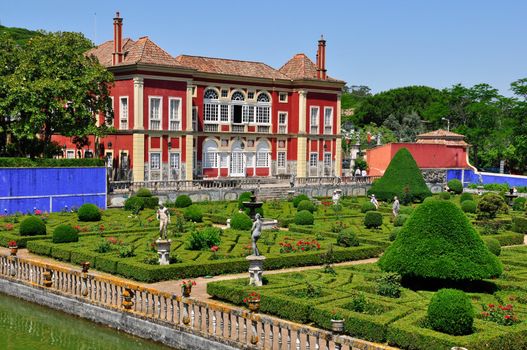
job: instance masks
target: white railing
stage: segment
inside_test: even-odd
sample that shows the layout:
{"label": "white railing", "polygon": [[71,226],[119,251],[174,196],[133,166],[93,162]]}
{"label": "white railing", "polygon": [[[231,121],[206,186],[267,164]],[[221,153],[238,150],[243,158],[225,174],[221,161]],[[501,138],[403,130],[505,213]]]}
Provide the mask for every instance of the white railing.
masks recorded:
{"label": "white railing", "polygon": [[246,130],[245,125],[231,125],[231,132],[237,132],[242,133],[246,132]]}
{"label": "white railing", "polygon": [[269,125],[258,125],[257,128],[257,132],[260,133],[270,133],[271,129]]}
{"label": "white railing", "polygon": [[204,124],[204,131],[207,132],[217,132],[219,129],[218,124]]}
{"label": "white railing", "polygon": [[55,293],[109,309],[129,314],[133,316],[169,326],[177,331],[186,332],[222,343],[246,349],[288,349],[305,350],[318,349],[331,350],[365,348],[378,350],[390,348],[349,337],[337,335],[325,330],[287,321],[274,317],[251,312],[237,307],[211,302],[197,300],[139,285],[118,278],[95,275],[88,272],[27,259],[19,258],[15,256],[0,256],[0,278],[14,281],[34,287],[43,288]]}

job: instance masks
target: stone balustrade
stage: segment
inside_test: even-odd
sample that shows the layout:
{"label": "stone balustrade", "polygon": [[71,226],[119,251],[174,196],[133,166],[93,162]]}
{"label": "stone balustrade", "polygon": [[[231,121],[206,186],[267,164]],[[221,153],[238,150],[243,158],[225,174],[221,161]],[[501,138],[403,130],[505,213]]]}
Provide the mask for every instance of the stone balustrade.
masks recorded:
{"label": "stone balustrade", "polygon": [[178,331],[185,332],[236,348],[253,349],[321,350],[387,349],[391,348],[350,337],[334,334],[328,331],[279,319],[275,317],[251,312],[247,310],[214,302],[198,300],[164,292],[117,278],[101,276],[78,270],[13,256],[0,256],[0,278],[42,289],[65,297],[78,299],[85,303],[128,314],[144,320],[163,324]]}

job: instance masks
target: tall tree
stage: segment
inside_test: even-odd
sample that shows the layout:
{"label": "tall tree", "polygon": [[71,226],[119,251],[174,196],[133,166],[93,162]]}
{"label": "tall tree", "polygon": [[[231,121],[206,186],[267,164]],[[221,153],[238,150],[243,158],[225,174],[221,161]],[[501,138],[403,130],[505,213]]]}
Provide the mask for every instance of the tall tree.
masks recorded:
{"label": "tall tree", "polygon": [[[37,141],[45,146],[50,145],[52,135],[57,134],[82,137],[91,134],[104,133],[106,126],[95,127],[97,113],[111,114],[111,101],[109,97],[109,89],[113,79],[111,74],[92,57],[88,57],[83,53],[93,45],[80,33],[58,32],[48,33],[32,38],[19,53],[19,61],[16,70],[7,77],[7,90],[6,106],[10,111],[10,115],[14,117],[10,127],[11,132],[19,141],[19,145],[31,144]],[[37,156],[41,150],[36,151],[30,147],[30,149],[19,149],[19,153]]]}
{"label": "tall tree", "polygon": [[9,92],[8,83],[8,79],[14,72],[18,66],[19,54],[19,49],[15,42],[11,39],[7,33],[0,32],[0,155],[5,155],[7,151],[6,146],[10,136],[11,113],[7,103],[7,97]]}

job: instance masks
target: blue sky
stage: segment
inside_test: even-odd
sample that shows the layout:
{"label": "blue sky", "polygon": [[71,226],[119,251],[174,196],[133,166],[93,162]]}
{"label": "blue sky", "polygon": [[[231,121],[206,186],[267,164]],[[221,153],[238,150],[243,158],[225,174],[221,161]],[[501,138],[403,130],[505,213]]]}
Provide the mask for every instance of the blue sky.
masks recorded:
{"label": "blue sky", "polygon": [[460,83],[468,86],[484,82],[498,88],[503,94],[510,95],[509,86],[510,82],[527,76],[527,19],[527,1],[515,0],[490,1],[484,0],[322,0],[214,1],[210,0],[188,1],[47,0],[2,0],[0,4],[0,21],[2,25],[54,31],[76,31],[99,43],[112,38],[112,19],[117,9],[124,18],[124,36],[134,38],[146,35],[172,55],[187,54],[261,61],[278,68],[296,53],[304,52],[314,60],[317,41],[322,33],[327,40],[327,68],[330,75],[347,81],[349,85],[368,85],[376,92],[407,85],[424,85],[441,88]]}

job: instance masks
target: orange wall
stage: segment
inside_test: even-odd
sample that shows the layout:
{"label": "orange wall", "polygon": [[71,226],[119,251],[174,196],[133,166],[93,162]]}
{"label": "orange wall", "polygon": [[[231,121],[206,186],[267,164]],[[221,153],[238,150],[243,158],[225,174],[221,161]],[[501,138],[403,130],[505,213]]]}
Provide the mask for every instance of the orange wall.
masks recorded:
{"label": "orange wall", "polygon": [[368,167],[368,174],[371,176],[383,175],[391,160],[400,148],[407,148],[414,158],[417,164],[421,168],[469,168],[466,159],[466,149],[462,147],[455,147],[443,145],[433,144],[403,143],[392,143],[371,149],[366,151]]}

